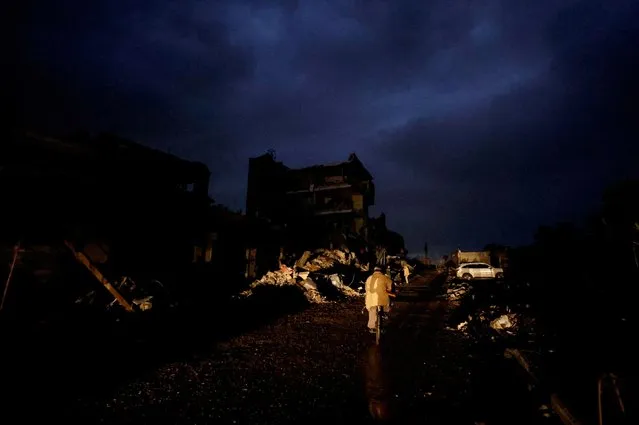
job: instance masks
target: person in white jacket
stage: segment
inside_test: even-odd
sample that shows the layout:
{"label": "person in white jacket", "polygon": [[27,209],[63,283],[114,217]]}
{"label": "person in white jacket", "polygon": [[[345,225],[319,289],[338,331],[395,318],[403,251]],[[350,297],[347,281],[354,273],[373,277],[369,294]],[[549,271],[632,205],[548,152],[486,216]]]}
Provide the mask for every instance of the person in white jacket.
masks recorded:
{"label": "person in white jacket", "polygon": [[387,312],[390,310],[390,296],[392,289],[392,282],[382,271],[381,267],[375,267],[374,272],[366,281],[365,286],[366,293],[365,300],[365,306],[369,313],[368,326],[371,333],[374,333],[377,323],[377,306],[383,306],[384,311]]}
{"label": "person in white jacket", "polygon": [[409,277],[411,272],[411,268],[409,264],[404,260],[402,260],[401,265],[402,265],[404,277],[406,285],[410,284],[409,283]]}

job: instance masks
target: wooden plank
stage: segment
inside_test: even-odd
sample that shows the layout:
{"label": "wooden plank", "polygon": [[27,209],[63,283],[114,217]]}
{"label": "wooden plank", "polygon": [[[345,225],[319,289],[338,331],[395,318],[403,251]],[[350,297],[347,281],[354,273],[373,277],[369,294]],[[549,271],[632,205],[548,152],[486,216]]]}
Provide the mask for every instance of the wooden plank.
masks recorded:
{"label": "wooden plank", "polygon": [[581,422],[571,413],[567,407],[559,397],[558,395],[553,393],[551,396],[551,406],[553,410],[559,417],[562,422],[566,425],[581,425]]}
{"label": "wooden plank", "polygon": [[91,262],[82,252],[76,251],[72,243],[65,240],[65,244],[72,252],[77,260],[87,268],[96,278],[111,294],[127,312],[133,312],[134,310],[132,306],[117,290]]}
{"label": "wooden plank", "polygon": [[[566,405],[559,397],[556,393],[552,393],[550,396],[552,410],[557,414],[564,425],[581,425],[581,422],[571,413]],[[525,356],[520,350],[508,348],[505,351],[505,358],[514,358],[527,373],[535,384],[539,384],[540,382],[537,376],[534,374],[530,363]]]}
{"label": "wooden plank", "polygon": [[5,285],[1,302],[0,303],[0,311],[2,311],[4,306],[8,290],[12,277],[15,266],[20,251],[20,241],[18,241],[14,247],[13,251],[13,258],[11,263],[9,273]]}

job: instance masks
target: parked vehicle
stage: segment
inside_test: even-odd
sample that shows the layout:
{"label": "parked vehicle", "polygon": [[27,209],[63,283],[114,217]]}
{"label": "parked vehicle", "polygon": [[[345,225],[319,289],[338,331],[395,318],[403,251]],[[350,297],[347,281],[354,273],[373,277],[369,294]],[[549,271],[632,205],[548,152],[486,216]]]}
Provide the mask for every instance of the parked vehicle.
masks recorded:
{"label": "parked vehicle", "polygon": [[478,279],[504,279],[504,273],[502,268],[493,267],[486,263],[476,262],[471,263],[465,263],[456,268],[455,277],[468,281]]}

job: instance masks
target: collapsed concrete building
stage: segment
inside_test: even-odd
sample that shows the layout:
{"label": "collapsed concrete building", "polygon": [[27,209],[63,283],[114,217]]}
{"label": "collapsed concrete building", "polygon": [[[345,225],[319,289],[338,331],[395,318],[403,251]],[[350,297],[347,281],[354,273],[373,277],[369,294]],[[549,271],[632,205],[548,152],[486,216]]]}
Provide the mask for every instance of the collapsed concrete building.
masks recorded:
{"label": "collapsed concrete building", "polygon": [[370,225],[369,209],[375,202],[375,188],[372,175],[353,152],[345,162],[293,169],[276,160],[273,151],[261,156],[249,159],[249,170],[246,209],[247,217],[264,218],[285,230],[293,244],[301,248],[315,247],[336,248],[345,243],[345,239],[368,238]]}
{"label": "collapsed concrete building", "polygon": [[[28,134],[14,141],[3,160],[0,182],[3,192],[15,203],[10,213],[18,224],[16,231],[27,232],[37,239],[56,237],[109,240],[126,233],[129,249],[135,250],[138,263],[148,256],[161,261],[164,257],[192,259],[194,247],[207,248],[206,236],[196,234],[207,217],[210,201],[208,194],[210,172],[204,164],[182,160],[172,155],[110,135],[91,137],[83,135],[61,139],[56,139]],[[161,243],[162,250],[155,243],[179,236],[193,242],[190,249],[179,253],[167,252]],[[178,223],[171,229],[166,229],[167,222]],[[30,231],[34,227],[38,228],[38,232]],[[137,234],[141,240],[133,241]]]}
{"label": "collapsed concrete building", "polygon": [[[246,221],[241,215],[214,204],[208,194],[210,172],[205,164],[190,161],[111,135],[92,136],[83,134],[62,138],[43,137],[35,134],[19,134],[8,142],[0,159],[0,186],[6,206],[0,239],[2,257],[10,257],[14,246],[19,245],[18,271],[13,277],[31,282],[16,285],[11,295],[15,297],[20,289],[32,288],[32,293],[55,293],[72,280],[70,276],[78,271],[63,265],[74,256],[97,278],[113,283],[122,275],[182,282],[183,286],[194,276],[203,276],[216,265],[224,265],[223,272],[244,277],[244,236],[248,233]],[[46,284],[53,279],[62,285]],[[92,279],[90,273],[81,280]]]}

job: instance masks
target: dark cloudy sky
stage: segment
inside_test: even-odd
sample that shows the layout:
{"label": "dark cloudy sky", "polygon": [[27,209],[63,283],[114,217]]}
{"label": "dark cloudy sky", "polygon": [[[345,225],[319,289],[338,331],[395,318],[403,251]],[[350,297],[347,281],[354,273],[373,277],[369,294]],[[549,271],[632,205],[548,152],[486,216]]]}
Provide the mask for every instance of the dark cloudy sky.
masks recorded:
{"label": "dark cloudy sky", "polygon": [[292,1],[158,1],[64,1],[28,2],[14,16],[20,32],[17,65],[20,125],[52,133],[74,130],[111,131],[139,142],[208,164],[212,171],[212,197],[236,209],[244,207],[247,159],[273,147],[289,167],[340,160],[355,150],[376,178],[377,192],[376,212],[385,211],[390,226],[404,235],[410,250],[420,251],[426,239],[436,255],[455,247],[480,248],[488,242],[527,243],[539,224],[578,219],[598,204],[602,188],[619,178],[638,175],[639,2],[633,0],[523,1],[413,0]]}

